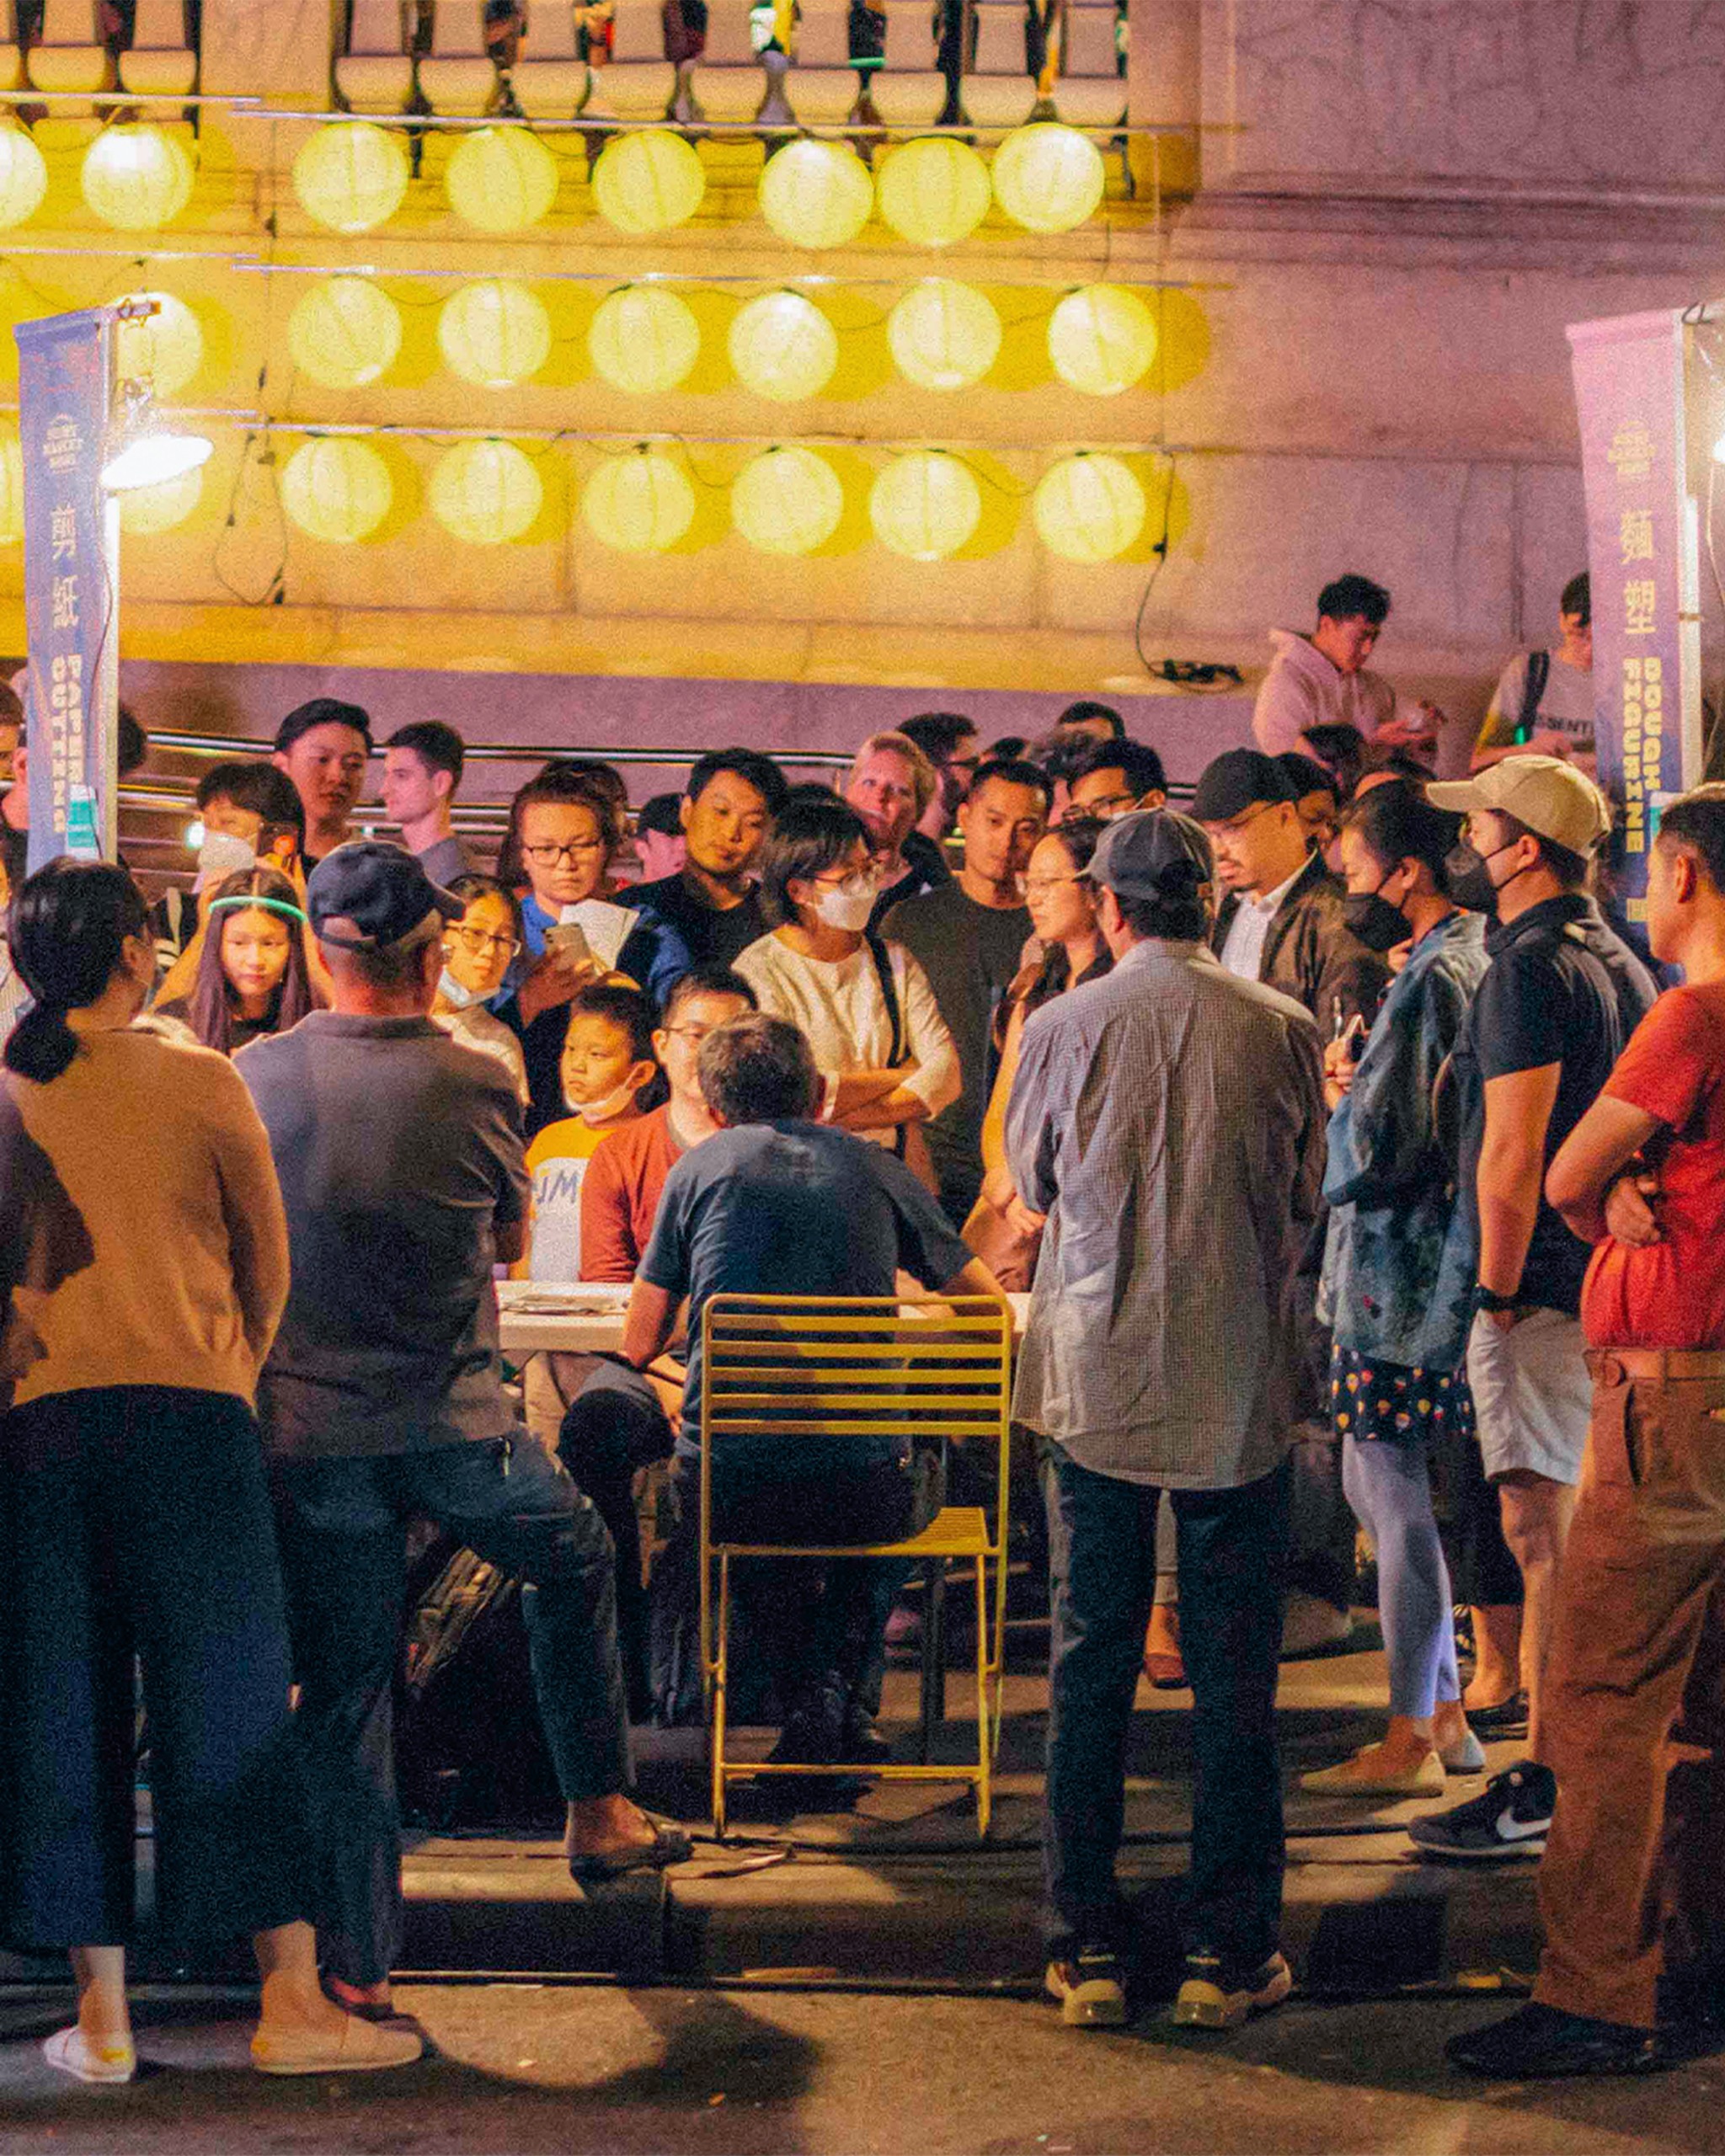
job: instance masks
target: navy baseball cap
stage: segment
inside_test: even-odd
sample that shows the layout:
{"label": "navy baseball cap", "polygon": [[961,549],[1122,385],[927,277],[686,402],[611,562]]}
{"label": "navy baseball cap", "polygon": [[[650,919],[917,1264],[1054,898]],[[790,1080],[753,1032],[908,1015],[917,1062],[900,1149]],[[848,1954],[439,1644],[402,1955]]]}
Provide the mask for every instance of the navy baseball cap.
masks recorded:
{"label": "navy baseball cap", "polygon": [[1189,896],[1215,876],[1208,837],[1191,819],[1168,809],[1135,812],[1110,822],[1097,843],[1087,872],[1088,878],[1121,896],[1150,900]]}
{"label": "navy baseball cap", "polygon": [[357,841],[341,845],[323,857],[312,872],[307,889],[307,912],[315,936],[340,949],[378,953],[420,941],[441,931],[445,921],[462,918],[466,902],[430,880],[415,857],[393,844],[377,841]]}
{"label": "navy baseball cap", "polygon": [[1227,822],[1256,803],[1275,803],[1290,799],[1289,782],[1277,759],[1255,750],[1242,748],[1222,752],[1206,766],[1198,782],[1192,808],[1193,815],[1202,823]]}

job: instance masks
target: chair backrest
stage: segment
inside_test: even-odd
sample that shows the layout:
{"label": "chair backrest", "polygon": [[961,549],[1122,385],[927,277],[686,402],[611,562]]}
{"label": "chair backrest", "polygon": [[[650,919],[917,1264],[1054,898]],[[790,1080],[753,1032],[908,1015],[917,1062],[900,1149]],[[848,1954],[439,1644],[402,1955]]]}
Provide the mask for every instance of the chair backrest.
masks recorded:
{"label": "chair backrest", "polygon": [[780,1438],[788,1448],[833,1438],[900,1437],[994,1444],[998,1449],[999,1520],[1006,1518],[1012,1334],[1011,1307],[998,1298],[968,1295],[837,1299],[726,1294],[708,1299],[702,1315],[701,1424],[702,1481],[708,1485],[716,1452],[731,1438]]}

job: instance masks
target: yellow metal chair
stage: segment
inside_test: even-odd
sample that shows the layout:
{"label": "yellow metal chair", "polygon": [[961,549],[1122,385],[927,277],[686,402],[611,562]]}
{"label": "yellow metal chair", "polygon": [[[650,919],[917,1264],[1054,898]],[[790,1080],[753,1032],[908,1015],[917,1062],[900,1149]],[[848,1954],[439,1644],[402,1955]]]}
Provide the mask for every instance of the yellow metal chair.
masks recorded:
{"label": "yellow metal chair", "polygon": [[[975,1572],[977,1756],[975,1764],[894,1764],[843,1770],[879,1780],[966,1782],[975,1787],[980,1835],[989,1832],[994,1760],[999,1737],[1007,1572],[1012,1312],[1005,1302],[989,1296],[847,1299],[729,1294],[712,1297],[702,1310],[700,1499],[701,1653],[708,1721],[714,1831],[724,1833],[728,1782],[758,1775],[831,1773],[833,1769],[735,1761],[725,1754],[730,1566],[734,1558],[895,1558],[928,1565],[969,1559]],[[836,1438],[909,1435],[919,1440],[992,1444],[996,1454],[996,1495],[992,1533],[984,1507],[946,1507],[920,1535],[879,1545],[719,1542],[713,1538],[712,1478],[715,1448],[734,1438],[776,1438],[788,1447]]]}

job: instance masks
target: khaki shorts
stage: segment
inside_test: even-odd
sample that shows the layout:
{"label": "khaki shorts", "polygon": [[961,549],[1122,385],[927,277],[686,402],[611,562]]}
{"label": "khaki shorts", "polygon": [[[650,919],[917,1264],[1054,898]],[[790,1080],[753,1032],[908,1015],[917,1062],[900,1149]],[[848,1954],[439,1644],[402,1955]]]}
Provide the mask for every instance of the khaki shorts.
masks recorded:
{"label": "khaki shorts", "polygon": [[1580,1321],[1562,1312],[1539,1308],[1505,1331],[1476,1315],[1467,1351],[1466,1369],[1485,1472],[1493,1481],[1515,1472],[1530,1473],[1568,1487],[1578,1484],[1592,1409],[1592,1388]]}

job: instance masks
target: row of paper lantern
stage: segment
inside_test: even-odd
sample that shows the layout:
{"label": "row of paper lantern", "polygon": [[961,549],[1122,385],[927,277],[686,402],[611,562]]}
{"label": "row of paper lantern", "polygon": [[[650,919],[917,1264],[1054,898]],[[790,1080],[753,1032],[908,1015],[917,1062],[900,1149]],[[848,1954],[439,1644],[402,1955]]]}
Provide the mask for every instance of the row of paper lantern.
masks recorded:
{"label": "row of paper lantern", "polygon": [[[1009,219],[1035,233],[1064,232],[1087,221],[1103,200],[1105,177],[1101,152],[1086,136],[1058,123],[1038,123],[1008,133],[988,162],[970,144],[943,136],[917,137],[885,152],[877,176],[848,145],[802,138],[769,157],[758,184],[758,205],[767,225],[786,243],[817,250],[846,245],[858,237],[874,210],[899,236],[921,246],[949,246],[971,235],[995,202]],[[292,184],[307,216],[332,230],[353,235],[383,224],[400,209],[409,180],[408,157],[398,135],[366,121],[330,125],[309,139],[295,160]],[[557,159],[525,126],[510,124],[466,135],[449,158],[443,179],[455,215],[474,229],[499,234],[526,230],[549,213],[560,184]],[[618,136],[599,155],[590,180],[599,214],[617,230],[638,237],[670,230],[692,218],[705,196],[706,173],[695,147],[670,129],[654,128]]]}
{"label": "row of paper lantern", "polygon": [[[1106,452],[1077,452],[1060,459],[1044,473],[1032,494],[1032,515],[1039,536],[1051,552],[1076,563],[1100,563],[1124,553],[1139,540],[1149,510],[1143,483],[1126,462]],[[937,561],[960,551],[975,534],[983,510],[978,479],[968,464],[949,451],[914,450],[896,456],[873,480],[868,512],[876,537],[893,552],[919,562]],[[802,445],[782,445],[756,454],[730,483],[731,523],[750,545],[765,552],[795,558],[815,552],[836,533],[845,510],[844,486],[828,459]],[[477,547],[521,540],[542,516],[544,486],[531,459],[506,440],[462,440],[443,453],[428,475],[427,499],[433,516],[457,540]],[[394,504],[390,466],[372,444],[352,436],[307,438],[280,467],[280,497],[286,516],[309,536],[330,544],[355,544],[378,531]],[[579,499],[583,522],[604,545],[627,554],[664,552],[687,536],[697,514],[695,491],[682,466],[665,451],[648,447],[606,458],[587,479]],[[121,497],[121,527],[135,536],[160,533],[184,522],[199,505],[204,474],[200,471]],[[14,543],[23,536],[22,461],[14,435],[0,441],[0,542]]]}
{"label": "row of paper lantern", "polygon": [[[1003,336],[998,313],[985,293],[948,278],[928,277],[911,286],[891,308],[885,333],[896,367],[907,380],[928,389],[953,392],[975,386],[996,362]],[[288,321],[288,344],[296,366],[326,387],[359,388],[381,378],[398,356],[403,337],[400,313],[389,296],[366,278],[343,275],[320,281],[298,300]],[[553,350],[552,320],[542,302],[528,287],[509,279],[484,279],[461,287],[441,305],[436,326],[440,350],[451,371],[477,387],[514,387],[541,371]],[[702,334],[694,311],[679,294],[656,285],[628,285],[609,294],[595,312],[587,333],[588,353],[598,374],[625,393],[668,392],[686,380],[700,357]],[[758,396],[789,403],[820,394],[839,366],[839,337],[829,317],[805,295],[783,289],[760,295],[740,307],[728,330],[727,350],[735,376]],[[1096,396],[1117,395],[1140,380],[1155,360],[1156,319],[1142,299],[1125,287],[1099,284],[1066,293],[1051,310],[1046,332],[1053,371],[1073,390]],[[179,322],[157,334],[163,346],[184,333]]]}

